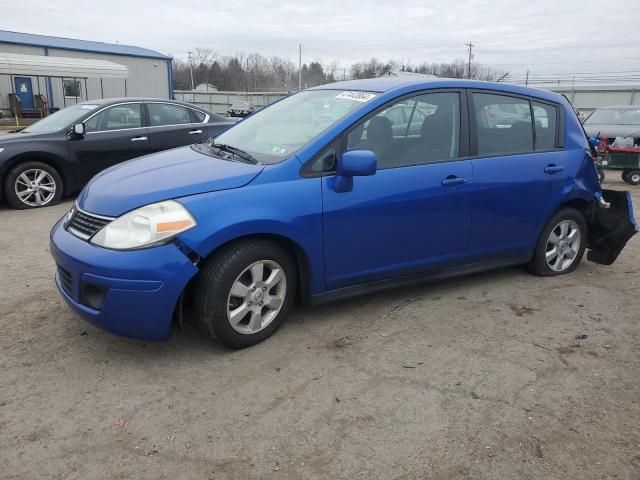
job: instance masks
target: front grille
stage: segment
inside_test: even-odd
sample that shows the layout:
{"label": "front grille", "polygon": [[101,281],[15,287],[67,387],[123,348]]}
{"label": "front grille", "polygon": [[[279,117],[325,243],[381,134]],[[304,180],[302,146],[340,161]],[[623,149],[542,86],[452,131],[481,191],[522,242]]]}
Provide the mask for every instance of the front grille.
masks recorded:
{"label": "front grille", "polygon": [[72,275],[70,272],[58,265],[57,268],[61,286],[68,294],[72,295]]}
{"label": "front grille", "polygon": [[90,238],[103,227],[112,220],[112,218],[95,215],[80,210],[76,207],[70,219],[67,224],[67,230],[73,234],[81,238],[86,239]]}

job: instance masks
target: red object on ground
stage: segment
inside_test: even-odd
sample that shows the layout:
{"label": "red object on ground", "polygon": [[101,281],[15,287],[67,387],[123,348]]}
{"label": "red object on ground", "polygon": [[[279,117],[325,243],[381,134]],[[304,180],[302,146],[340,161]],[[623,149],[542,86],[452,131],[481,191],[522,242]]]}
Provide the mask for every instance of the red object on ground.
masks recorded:
{"label": "red object on ground", "polygon": [[603,153],[605,153],[607,151],[608,143],[608,138],[606,137],[601,137],[599,138],[600,142],[597,146],[597,148],[598,152]]}

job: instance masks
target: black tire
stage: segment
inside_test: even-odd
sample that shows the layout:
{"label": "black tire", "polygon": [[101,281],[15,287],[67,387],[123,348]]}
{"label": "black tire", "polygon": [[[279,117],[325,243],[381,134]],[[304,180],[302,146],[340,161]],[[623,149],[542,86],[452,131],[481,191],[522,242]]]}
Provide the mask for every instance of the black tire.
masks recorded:
{"label": "black tire", "polygon": [[[234,244],[224,249],[206,261],[196,281],[193,300],[195,318],[200,327],[213,338],[229,348],[238,349],[248,347],[263,341],[274,333],[284,321],[295,297],[297,282],[297,269],[292,257],[281,247],[272,241],[257,239]],[[261,261],[274,262],[282,268],[285,276],[286,292],[281,307],[275,316],[263,329],[253,333],[240,333],[232,327],[227,314],[231,289],[240,275],[250,266]]]}
{"label": "black tire", "polygon": [[631,170],[627,172],[626,177],[624,177],[624,179],[628,184],[633,185],[640,185],[640,170]]}
{"label": "black tire", "polygon": [[604,181],[606,176],[604,170],[599,168],[597,171],[599,179],[600,184],[602,184]]}
{"label": "black tire", "polygon": [[[24,209],[37,208],[54,205],[60,202],[63,194],[63,182],[61,177],[57,170],[51,166],[45,163],[36,161],[29,161],[20,164],[13,168],[6,176],[4,184],[4,193],[7,203],[12,207],[18,209]],[[26,188],[23,182],[19,179],[23,174],[29,175],[37,170],[46,172],[55,189],[54,192],[41,190],[42,194],[39,198],[47,197],[46,201],[38,206],[35,196],[26,197],[24,202],[18,195],[15,188]],[[51,188],[49,183],[47,183],[46,187]],[[53,193],[53,195],[48,194]]]}
{"label": "black tire", "polygon": [[[528,265],[528,270],[533,274],[540,276],[552,276],[564,274],[572,272],[577,268],[583,256],[587,240],[587,227],[586,222],[582,213],[575,209],[567,207],[562,209],[555,213],[547,223],[544,228],[537,243],[532,261]],[[547,249],[547,245],[551,234],[561,222],[567,220],[574,221],[579,230],[580,236],[580,244],[576,254],[568,268],[560,270],[553,270],[548,264],[546,259]]]}
{"label": "black tire", "polygon": [[627,176],[630,171],[631,170],[623,170],[621,176],[622,180],[625,182],[627,182]]}

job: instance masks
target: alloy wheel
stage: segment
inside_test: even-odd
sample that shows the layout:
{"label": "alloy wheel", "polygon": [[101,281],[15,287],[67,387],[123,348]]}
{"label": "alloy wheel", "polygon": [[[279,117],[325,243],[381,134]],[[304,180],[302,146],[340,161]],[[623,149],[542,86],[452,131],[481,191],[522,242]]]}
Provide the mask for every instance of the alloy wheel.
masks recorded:
{"label": "alloy wheel", "polygon": [[574,262],[580,250],[581,244],[581,233],[578,224],[573,220],[566,219],[560,222],[553,228],[547,240],[545,257],[547,266],[553,271],[560,272],[567,270]]}
{"label": "alloy wheel", "polygon": [[21,202],[31,207],[37,207],[46,205],[52,201],[55,196],[57,188],[53,175],[42,169],[35,168],[23,171],[16,179],[14,187],[16,195]]}
{"label": "alloy wheel", "polygon": [[232,328],[236,331],[243,334],[254,334],[266,328],[276,317],[284,304],[287,291],[286,275],[283,268],[276,262],[269,260],[260,260],[247,267],[236,279],[232,285],[227,302],[227,318]]}

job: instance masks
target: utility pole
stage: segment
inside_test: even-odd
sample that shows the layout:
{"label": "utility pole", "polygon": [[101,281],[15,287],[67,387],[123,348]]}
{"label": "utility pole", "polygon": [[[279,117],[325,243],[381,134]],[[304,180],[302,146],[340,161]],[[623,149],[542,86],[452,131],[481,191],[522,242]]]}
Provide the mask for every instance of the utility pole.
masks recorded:
{"label": "utility pole", "polygon": [[528,68],[526,71],[526,74],[525,85],[528,86],[529,72]]}
{"label": "utility pole", "polygon": [[302,69],[301,71],[302,65],[301,58],[302,46],[300,42],[299,47],[299,62],[298,81],[298,91],[302,91]]}
{"label": "utility pole", "polygon": [[191,90],[195,90],[194,80],[193,71],[193,67],[192,56],[193,52],[189,51],[188,53],[188,57],[190,65],[190,72],[191,86]]}
{"label": "utility pole", "polygon": [[468,56],[468,73],[467,78],[471,80],[471,68],[472,54],[472,50],[474,46],[473,42],[468,42],[470,43],[465,44],[468,48],[469,53]]}

